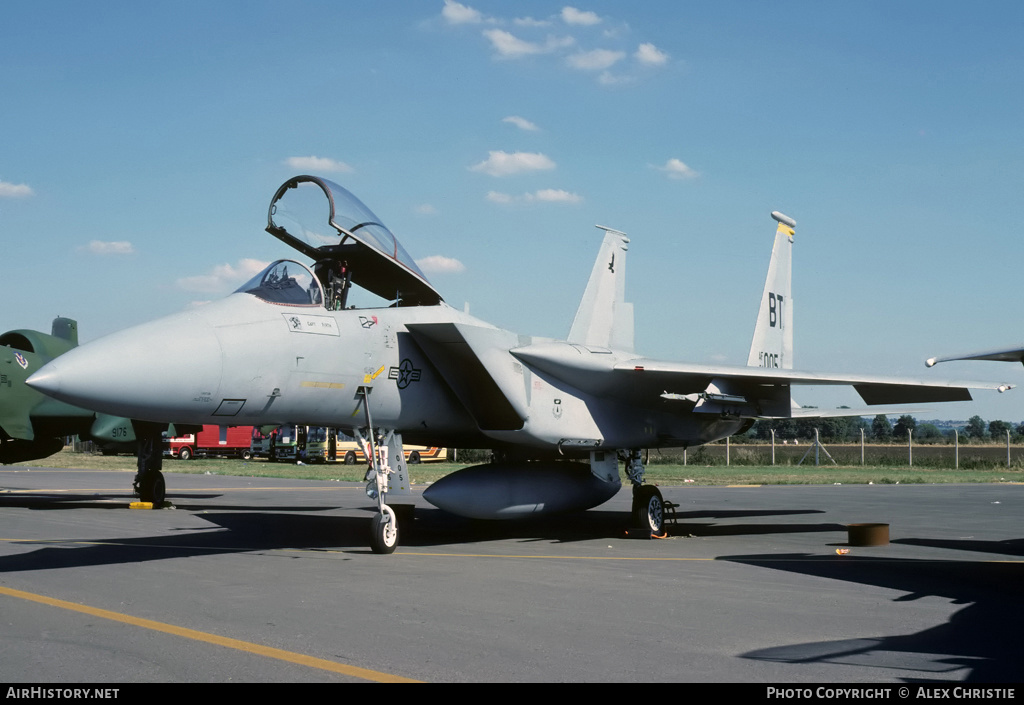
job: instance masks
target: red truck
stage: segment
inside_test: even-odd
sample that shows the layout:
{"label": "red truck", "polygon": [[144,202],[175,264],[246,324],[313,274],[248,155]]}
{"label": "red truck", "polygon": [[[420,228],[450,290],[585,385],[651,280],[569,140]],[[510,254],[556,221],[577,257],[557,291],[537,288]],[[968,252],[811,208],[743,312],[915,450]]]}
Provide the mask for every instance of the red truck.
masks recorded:
{"label": "red truck", "polygon": [[216,455],[242,458],[247,460],[251,458],[250,444],[252,437],[252,426],[221,427],[216,425],[204,425],[202,432],[169,439],[164,454],[184,460],[188,460],[196,456]]}

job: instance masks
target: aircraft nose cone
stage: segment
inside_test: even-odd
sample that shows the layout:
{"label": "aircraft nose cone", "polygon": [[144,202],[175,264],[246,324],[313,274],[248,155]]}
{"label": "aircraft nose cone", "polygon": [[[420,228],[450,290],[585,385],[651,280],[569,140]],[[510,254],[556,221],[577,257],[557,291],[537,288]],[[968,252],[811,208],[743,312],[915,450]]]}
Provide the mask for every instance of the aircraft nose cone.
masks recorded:
{"label": "aircraft nose cone", "polygon": [[28,377],[25,382],[30,387],[50,396],[57,397],[60,391],[61,376],[58,367],[54,362],[50,362]]}
{"label": "aircraft nose cone", "polygon": [[210,401],[218,391],[222,370],[222,356],[215,330],[196,314],[189,312],[127,329],[73,349],[44,366],[25,382],[46,395],[83,408],[136,419],[162,422],[184,420],[183,413],[195,411],[197,397]]}

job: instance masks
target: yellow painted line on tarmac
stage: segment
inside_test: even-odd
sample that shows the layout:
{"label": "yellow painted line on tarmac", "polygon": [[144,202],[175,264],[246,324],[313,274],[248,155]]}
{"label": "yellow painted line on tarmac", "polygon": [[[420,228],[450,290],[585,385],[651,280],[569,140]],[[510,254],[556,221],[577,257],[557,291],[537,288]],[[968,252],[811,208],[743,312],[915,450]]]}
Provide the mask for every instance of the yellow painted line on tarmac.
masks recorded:
{"label": "yellow painted line on tarmac", "polygon": [[152,620],[139,618],[116,612],[70,602],[0,586],[0,594],[130,625],[274,659],[370,681],[393,683],[402,682],[409,683],[418,681],[394,675],[353,666],[311,656],[199,631]]}

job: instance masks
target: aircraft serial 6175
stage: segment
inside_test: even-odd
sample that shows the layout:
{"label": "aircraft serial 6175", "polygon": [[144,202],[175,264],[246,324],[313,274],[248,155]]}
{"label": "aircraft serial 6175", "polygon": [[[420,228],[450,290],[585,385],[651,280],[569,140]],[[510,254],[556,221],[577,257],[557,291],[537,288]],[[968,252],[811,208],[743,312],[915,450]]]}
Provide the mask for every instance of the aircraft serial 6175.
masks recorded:
{"label": "aircraft serial 6175", "polygon": [[[789,394],[793,385],[852,385],[868,405],[970,400],[969,386],[995,388],[990,385],[792,371],[791,252],[795,222],[778,212],[774,247],[747,366],[714,366],[657,361],[633,353],[633,309],[624,299],[624,266],[628,237],[608,228],[567,340],[561,341],[524,336],[494,327],[446,304],[396,238],[367,207],[342,187],[319,177],[297,176],[282,184],[271,200],[267,231],[314,262],[276,261],[224,300],[115,333],[65,353],[28,379],[30,386],[66,402],[146,422],[135,427],[146,434],[166,423],[252,425],[295,423],[343,428],[357,437],[368,452],[367,493],[377,504],[369,545],[384,554],[396,548],[401,516],[412,506],[402,443],[493,449],[493,461],[454,473],[428,487],[423,498],[444,510],[470,517],[496,519],[596,507],[620,490],[619,461],[633,489],[633,519],[657,533],[663,528],[663,500],[658,488],[645,483],[642,449],[691,446],[721,439],[749,428],[756,419],[830,414],[797,408]],[[144,499],[163,501],[164,484],[157,459],[143,463],[137,487]],[[356,308],[349,305],[353,285],[383,298],[381,307]]]}

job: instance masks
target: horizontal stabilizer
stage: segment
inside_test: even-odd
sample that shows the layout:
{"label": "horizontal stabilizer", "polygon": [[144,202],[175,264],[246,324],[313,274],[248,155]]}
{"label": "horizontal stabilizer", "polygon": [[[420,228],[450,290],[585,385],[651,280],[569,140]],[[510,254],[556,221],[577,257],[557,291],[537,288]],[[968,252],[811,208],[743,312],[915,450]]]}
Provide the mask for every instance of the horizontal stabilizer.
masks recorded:
{"label": "horizontal stabilizer", "polygon": [[968,389],[960,387],[940,387],[906,384],[855,384],[854,387],[866,404],[873,405],[892,404],[949,402],[958,401],[971,401],[972,397]]}

